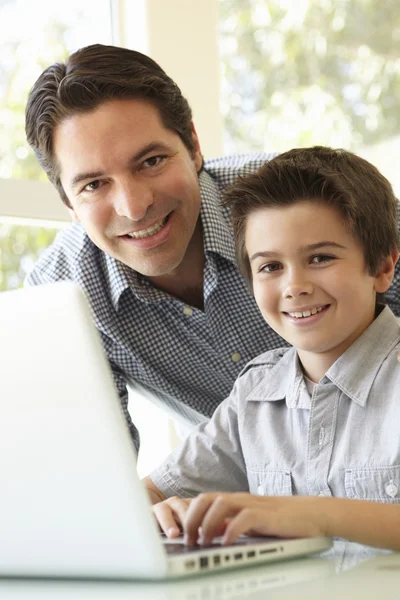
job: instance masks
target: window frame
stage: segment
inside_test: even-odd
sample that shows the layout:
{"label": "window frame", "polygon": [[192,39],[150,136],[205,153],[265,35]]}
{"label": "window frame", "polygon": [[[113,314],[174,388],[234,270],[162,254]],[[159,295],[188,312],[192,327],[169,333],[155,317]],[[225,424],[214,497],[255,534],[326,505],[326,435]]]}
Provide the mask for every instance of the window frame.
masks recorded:
{"label": "window frame", "polygon": [[[217,0],[171,0],[164,2],[152,0],[110,0],[110,18],[113,44],[142,51],[155,59],[178,84],[192,107],[195,125],[201,144],[203,155],[208,157],[221,155],[223,143],[222,128],[222,118],[219,107],[219,91],[220,85],[217,34]],[[71,221],[70,213],[63,204],[54,187],[49,183],[34,180],[4,179],[0,178],[0,218],[34,220],[66,223]],[[174,44],[169,44],[167,40],[174,40]]]}

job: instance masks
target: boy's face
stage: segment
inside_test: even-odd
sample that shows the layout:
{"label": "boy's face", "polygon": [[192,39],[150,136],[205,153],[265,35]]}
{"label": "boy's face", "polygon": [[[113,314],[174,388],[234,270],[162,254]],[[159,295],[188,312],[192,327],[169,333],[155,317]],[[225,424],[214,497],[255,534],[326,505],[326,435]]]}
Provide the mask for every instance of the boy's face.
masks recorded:
{"label": "boy's face", "polygon": [[376,292],[385,292],[389,284],[387,274],[374,277],[368,274],[362,247],[345,225],[340,215],[336,210],[321,202],[302,201],[288,207],[260,209],[250,214],[247,221],[245,241],[252,271],[254,295],[264,318],[275,331],[297,348],[300,359],[303,363],[310,359],[310,355],[318,354],[323,359],[326,370],[374,320]]}

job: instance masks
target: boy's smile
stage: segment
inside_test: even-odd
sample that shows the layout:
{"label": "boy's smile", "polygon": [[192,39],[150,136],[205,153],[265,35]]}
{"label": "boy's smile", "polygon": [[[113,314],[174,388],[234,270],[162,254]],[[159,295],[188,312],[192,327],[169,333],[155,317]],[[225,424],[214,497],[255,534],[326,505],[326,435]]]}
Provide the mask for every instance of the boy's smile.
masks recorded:
{"label": "boy's smile", "polygon": [[375,277],[369,274],[366,266],[363,249],[344,222],[337,210],[320,201],[306,200],[286,207],[263,208],[253,212],[247,218],[245,241],[251,266],[254,294],[258,305],[265,319],[274,330],[297,348],[299,356],[306,374],[317,382],[342,353],[358,338],[374,319],[376,299],[376,292],[385,292],[388,286],[386,277],[378,273]]}

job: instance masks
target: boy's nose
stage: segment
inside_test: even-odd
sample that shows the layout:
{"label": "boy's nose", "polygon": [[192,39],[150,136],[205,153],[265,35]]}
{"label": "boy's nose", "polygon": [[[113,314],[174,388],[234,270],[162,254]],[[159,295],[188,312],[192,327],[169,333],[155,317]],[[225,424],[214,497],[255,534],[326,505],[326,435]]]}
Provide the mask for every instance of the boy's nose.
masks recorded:
{"label": "boy's nose", "polygon": [[287,281],[284,290],[284,298],[296,298],[305,295],[309,295],[313,293],[314,287],[311,281],[307,278],[299,274],[294,275],[296,276],[291,276]]}

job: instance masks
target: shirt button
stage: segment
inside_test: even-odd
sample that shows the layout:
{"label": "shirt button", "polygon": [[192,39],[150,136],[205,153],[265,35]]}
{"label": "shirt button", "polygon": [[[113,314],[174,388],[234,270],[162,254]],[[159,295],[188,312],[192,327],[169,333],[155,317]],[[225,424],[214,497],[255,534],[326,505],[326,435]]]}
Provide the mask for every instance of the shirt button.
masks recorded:
{"label": "shirt button", "polygon": [[386,493],[392,498],[394,498],[397,496],[398,492],[398,488],[395,484],[391,482],[392,483],[387,484],[385,488]]}
{"label": "shirt button", "polygon": [[257,490],[257,494],[260,495],[264,495],[264,489],[262,485],[260,485],[262,484],[258,485]]}
{"label": "shirt button", "polygon": [[187,306],[186,305],[183,309],[183,314],[188,315],[186,316],[191,316],[193,313],[193,309],[191,307]]}
{"label": "shirt button", "polygon": [[238,352],[234,352],[236,353],[233,353],[231,359],[232,357],[232,361],[236,363],[240,361],[241,357],[239,353]]}

